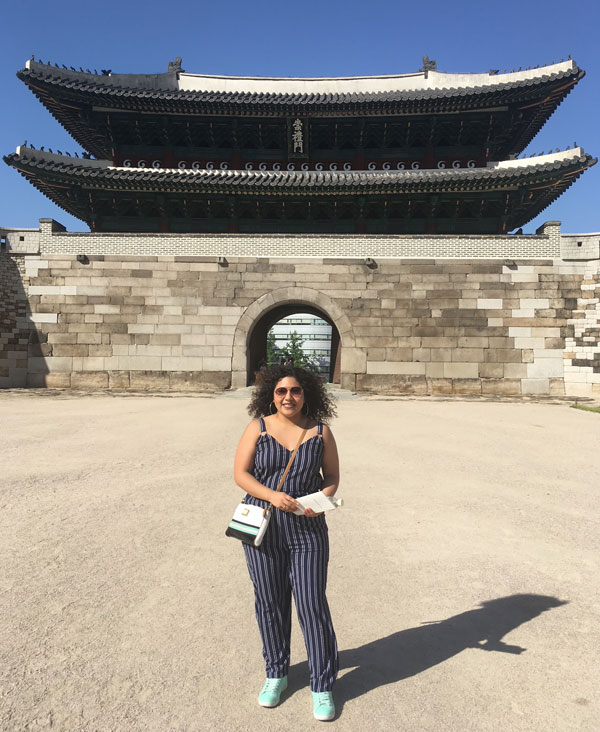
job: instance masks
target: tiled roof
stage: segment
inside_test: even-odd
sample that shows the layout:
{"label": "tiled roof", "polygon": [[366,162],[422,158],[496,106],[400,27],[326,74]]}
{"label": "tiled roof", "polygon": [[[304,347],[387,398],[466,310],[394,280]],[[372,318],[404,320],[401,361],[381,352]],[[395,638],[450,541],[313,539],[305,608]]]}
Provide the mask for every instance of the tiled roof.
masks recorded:
{"label": "tiled roof", "polygon": [[150,188],[175,185],[179,189],[191,190],[216,189],[251,189],[264,191],[274,189],[302,192],[355,191],[365,188],[383,192],[408,188],[452,185],[466,188],[497,188],[514,180],[573,170],[582,171],[595,164],[596,160],[579,148],[559,153],[493,164],[483,168],[405,170],[401,171],[290,171],[160,169],[148,168],[114,167],[109,161],[77,159],[27,148],[19,148],[17,153],[4,158],[5,162],[22,171],[43,170],[55,177],[63,177],[89,185]]}
{"label": "tiled roof", "polygon": [[[547,85],[563,82],[569,85],[576,83],[585,74],[573,61],[524,72],[507,73],[502,75],[462,74],[458,75],[429,72],[437,82],[424,84],[427,74],[404,75],[400,77],[365,77],[361,79],[321,80],[291,80],[305,83],[301,86],[311,91],[275,91],[280,85],[281,79],[264,79],[260,85],[253,83],[257,80],[247,78],[244,91],[244,83],[230,84],[231,77],[207,77],[170,73],[150,75],[100,75],[62,69],[30,60],[18,74],[19,78],[32,87],[40,83],[47,87],[85,95],[98,99],[111,98],[116,106],[136,101],[140,103],[200,105],[224,105],[231,107],[275,106],[283,110],[303,107],[312,110],[333,107],[393,106],[426,107],[440,100],[456,108],[469,107],[480,97],[525,94]],[[369,91],[369,82],[375,88],[383,86],[371,80],[389,78],[388,89],[377,91]],[[222,78],[222,89],[214,88],[206,89],[201,86],[217,87]],[[270,81],[273,91],[256,90],[269,87]],[[394,78],[398,80],[398,88],[394,88]]]}

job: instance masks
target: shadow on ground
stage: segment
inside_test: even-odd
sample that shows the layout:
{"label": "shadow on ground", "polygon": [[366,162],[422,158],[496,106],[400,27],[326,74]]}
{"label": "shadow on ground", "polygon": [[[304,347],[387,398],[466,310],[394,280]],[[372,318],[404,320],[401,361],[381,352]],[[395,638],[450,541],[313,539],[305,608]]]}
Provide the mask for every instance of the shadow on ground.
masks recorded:
{"label": "shadow on ground", "polygon": [[[486,651],[496,651],[518,655],[528,650],[519,646],[505,644],[502,640],[503,636],[546,611],[568,603],[554,597],[534,594],[519,594],[482,602],[480,607],[440,621],[425,622],[417,627],[403,630],[353,649],[343,650],[340,654],[340,669],[353,668],[336,683],[335,694],[336,706],[339,712],[345,702],[360,696],[378,687],[394,683],[422,672],[450,658],[466,649],[476,648]],[[307,662],[293,666],[290,672],[290,693],[305,685],[308,674]]]}

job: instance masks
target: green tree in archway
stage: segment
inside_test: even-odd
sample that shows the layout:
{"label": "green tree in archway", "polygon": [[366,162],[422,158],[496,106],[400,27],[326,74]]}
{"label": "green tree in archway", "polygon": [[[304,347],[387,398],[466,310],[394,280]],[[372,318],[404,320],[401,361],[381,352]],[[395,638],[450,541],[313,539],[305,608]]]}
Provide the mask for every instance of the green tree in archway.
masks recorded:
{"label": "green tree in archway", "polygon": [[275,336],[273,332],[269,331],[267,335],[267,340],[266,355],[267,365],[269,366],[280,363],[282,356],[281,351],[276,344]]}
{"label": "green tree in archway", "polygon": [[289,335],[287,344],[281,349],[281,357],[287,361],[290,357],[293,361],[294,365],[300,367],[312,370],[313,371],[318,372],[319,368],[317,364],[313,363],[312,359],[306,356],[302,348],[303,342],[304,342],[300,335],[295,330]]}

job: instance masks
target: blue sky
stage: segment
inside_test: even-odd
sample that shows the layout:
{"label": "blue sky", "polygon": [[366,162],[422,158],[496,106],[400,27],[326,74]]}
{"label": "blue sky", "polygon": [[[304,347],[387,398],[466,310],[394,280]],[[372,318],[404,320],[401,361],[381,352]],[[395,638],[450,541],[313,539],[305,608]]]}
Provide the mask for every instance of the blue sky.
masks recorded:
{"label": "blue sky", "polygon": [[[1,98],[0,133],[2,155],[11,152],[26,139],[35,146],[72,151],[81,149],[14,75],[33,53],[37,59],[83,68],[108,68],[121,73],[153,73],[166,71],[168,62],[181,55],[186,72],[214,74],[270,76],[342,76],[405,73],[419,70],[424,54],[437,61],[439,72],[487,72],[491,67],[502,70],[553,63],[571,55],[587,73],[527,149],[528,153],[545,152],[577,143],[594,156],[600,156],[600,2],[582,0],[573,6],[554,0],[542,3],[507,0],[500,2],[394,2],[383,0],[356,3],[327,0],[292,3],[258,0],[253,2],[169,3],[155,0],[93,3],[70,0],[30,0],[27,4],[5,3],[2,15],[4,29],[0,69]],[[4,163],[0,165],[0,226],[36,227],[40,217],[53,217],[72,230],[87,231],[85,224],[59,209]],[[600,163],[581,177],[559,200],[524,228],[528,234],[546,220],[561,220],[563,232],[600,232]]]}

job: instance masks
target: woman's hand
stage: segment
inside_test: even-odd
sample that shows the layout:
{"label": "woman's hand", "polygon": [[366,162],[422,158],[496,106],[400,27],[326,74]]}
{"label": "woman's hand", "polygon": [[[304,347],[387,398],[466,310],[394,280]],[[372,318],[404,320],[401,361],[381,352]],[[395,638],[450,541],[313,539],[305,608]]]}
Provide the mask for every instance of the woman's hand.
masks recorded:
{"label": "woman's hand", "polygon": [[285,512],[294,512],[301,509],[300,504],[289,495],[280,491],[272,491],[273,495],[269,497],[270,503],[276,508]]}
{"label": "woman's hand", "polygon": [[311,518],[314,518],[320,516],[323,512],[316,513],[310,508],[306,508],[304,514],[304,516]]}

